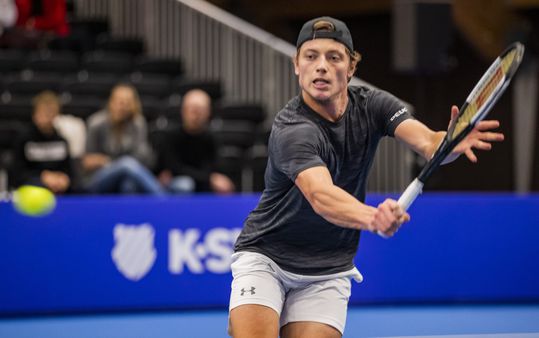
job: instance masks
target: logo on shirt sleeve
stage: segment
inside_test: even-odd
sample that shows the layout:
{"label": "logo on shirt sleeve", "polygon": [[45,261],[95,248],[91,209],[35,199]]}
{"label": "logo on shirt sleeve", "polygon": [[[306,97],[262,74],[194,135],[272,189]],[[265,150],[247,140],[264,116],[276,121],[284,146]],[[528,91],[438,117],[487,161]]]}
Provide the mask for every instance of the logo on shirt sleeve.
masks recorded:
{"label": "logo on shirt sleeve", "polygon": [[408,110],[406,107],[404,107],[400,109],[390,118],[390,122],[392,122],[400,116],[405,113],[409,111]]}

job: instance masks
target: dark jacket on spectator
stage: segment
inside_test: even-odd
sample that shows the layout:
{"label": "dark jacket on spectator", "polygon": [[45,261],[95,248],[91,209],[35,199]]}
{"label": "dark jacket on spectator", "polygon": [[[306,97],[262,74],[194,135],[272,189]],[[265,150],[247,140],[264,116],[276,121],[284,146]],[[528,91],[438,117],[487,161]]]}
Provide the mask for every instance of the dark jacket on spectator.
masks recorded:
{"label": "dark jacket on spectator", "polygon": [[161,149],[159,149],[159,170],[170,170],[173,176],[189,176],[195,180],[197,192],[203,192],[210,191],[209,180],[210,173],[214,170],[217,152],[215,139],[209,132],[205,132],[195,135],[189,134],[182,130],[175,129],[167,132]]}
{"label": "dark jacket on spectator", "polygon": [[26,184],[38,185],[42,185],[40,177],[42,171],[46,170],[63,172],[73,180],[72,166],[67,142],[55,132],[51,135],[44,135],[37,127],[33,126],[30,130],[21,136],[16,143],[16,150],[13,170],[14,178],[14,183],[18,186]]}

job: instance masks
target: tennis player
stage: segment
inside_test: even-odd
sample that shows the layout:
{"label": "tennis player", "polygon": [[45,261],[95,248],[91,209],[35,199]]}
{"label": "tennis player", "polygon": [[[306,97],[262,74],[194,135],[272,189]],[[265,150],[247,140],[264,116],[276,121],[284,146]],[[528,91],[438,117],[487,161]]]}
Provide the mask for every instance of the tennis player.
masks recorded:
{"label": "tennis player", "polygon": [[[344,332],[348,302],[351,292],[351,278],[361,282],[362,276],[352,262],[357,250],[361,229],[392,236],[411,217],[393,199],[387,199],[377,206],[364,205],[367,177],[380,139],[385,136],[395,137],[426,158],[430,158],[446,133],[435,132],[413,118],[403,103],[387,92],[348,85],[360,59],[359,53],[355,52],[350,32],[344,23],[331,17],[322,17],[308,21],[302,28],[297,39],[297,54],[294,59],[295,72],[299,79],[301,94],[290,101],[276,116],[269,141],[269,158],[265,176],[265,189],[257,207],[250,214],[236,243],[232,266],[233,280],[231,290],[229,331],[234,338],[279,337],[340,338]],[[498,121],[482,121],[455,149],[450,161],[464,153],[473,162],[477,161],[473,149],[490,150],[492,141],[503,141],[503,134],[490,131],[500,126]],[[451,116],[458,114],[458,107],[452,106]]]}

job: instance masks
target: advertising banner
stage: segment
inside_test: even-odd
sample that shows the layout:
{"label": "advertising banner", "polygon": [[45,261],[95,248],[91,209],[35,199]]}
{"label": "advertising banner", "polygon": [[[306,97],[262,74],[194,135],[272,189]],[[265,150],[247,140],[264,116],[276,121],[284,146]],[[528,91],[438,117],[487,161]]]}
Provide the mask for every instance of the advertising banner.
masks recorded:
{"label": "advertising banner", "polygon": [[[60,197],[55,211],[48,216],[36,218],[23,216],[14,211],[10,203],[0,203],[0,315],[55,313],[214,308],[226,308],[230,290],[230,257],[233,245],[250,210],[256,206],[259,195],[240,195],[224,197],[197,195],[182,197]],[[539,196],[520,197],[511,195],[446,195],[428,194],[419,198],[410,211],[412,218],[392,239],[383,239],[371,233],[362,233],[356,264],[366,279],[360,284],[353,282],[352,304],[414,302],[499,302],[539,300],[539,245]],[[386,196],[371,196],[367,202],[375,206]]]}

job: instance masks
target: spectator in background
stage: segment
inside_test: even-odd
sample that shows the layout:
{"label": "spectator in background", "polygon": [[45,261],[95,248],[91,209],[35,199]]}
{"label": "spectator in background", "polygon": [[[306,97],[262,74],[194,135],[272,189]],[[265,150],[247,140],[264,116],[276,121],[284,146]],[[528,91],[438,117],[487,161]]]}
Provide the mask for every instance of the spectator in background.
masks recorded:
{"label": "spectator in background", "polygon": [[69,35],[70,30],[66,18],[66,4],[65,0],[15,0],[16,9],[18,14],[16,20],[16,25],[2,36],[0,45],[15,48],[36,48],[45,47],[50,40],[57,37],[65,37]]}
{"label": "spectator in background", "polygon": [[16,185],[23,185],[28,184],[46,187],[56,194],[66,193],[73,190],[72,169],[68,143],[55,130],[53,123],[55,119],[60,113],[60,101],[56,94],[50,91],[44,91],[36,96],[33,101],[32,127],[28,132],[21,136],[16,145],[16,149],[14,166],[15,180]]}
{"label": "spectator in background", "polygon": [[214,138],[208,129],[211,111],[211,99],[207,93],[198,89],[187,92],[183,97],[181,111],[181,129],[171,130],[166,133],[162,147],[159,151],[159,180],[169,191],[177,193],[192,192],[206,192],[211,191],[224,194],[233,192],[235,188],[231,180],[226,176],[214,170],[217,152]]}
{"label": "spectator in background", "polygon": [[13,27],[17,19],[17,9],[15,4],[13,0],[0,0],[0,36],[2,36],[4,30]]}
{"label": "spectator in background", "polygon": [[163,191],[158,181],[149,170],[153,162],[153,156],[147,138],[147,126],[142,114],[141,104],[136,89],[128,84],[118,84],[112,90],[106,109],[100,111],[89,117],[87,133],[86,152],[83,158],[82,165],[87,177],[85,179],[85,188],[92,193],[140,193],[161,194]]}
{"label": "spectator in background", "polygon": [[15,0],[18,10],[17,27],[25,28],[26,30],[50,33],[61,37],[69,35],[69,27],[66,20],[66,5],[65,0]]}

